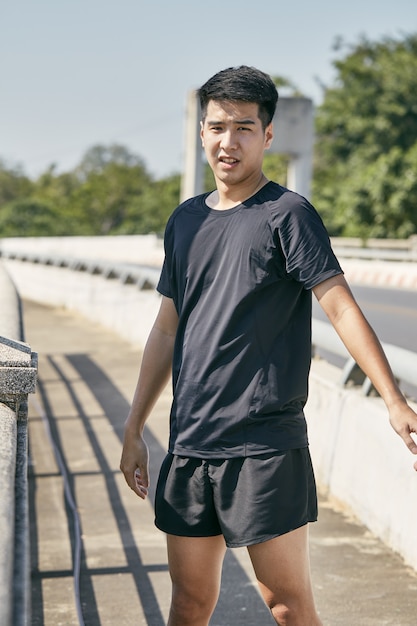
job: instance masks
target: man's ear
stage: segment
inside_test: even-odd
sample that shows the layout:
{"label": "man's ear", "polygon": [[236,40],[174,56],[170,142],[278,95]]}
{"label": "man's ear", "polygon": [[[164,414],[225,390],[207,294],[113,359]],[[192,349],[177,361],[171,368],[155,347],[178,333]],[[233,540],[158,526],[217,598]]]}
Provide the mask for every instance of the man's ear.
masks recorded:
{"label": "man's ear", "polygon": [[200,137],[201,139],[203,149],[204,147],[204,126],[203,121],[200,121]]}
{"label": "man's ear", "polygon": [[273,124],[272,122],[266,127],[265,132],[265,149],[269,149],[272,143],[274,136],[274,131]]}

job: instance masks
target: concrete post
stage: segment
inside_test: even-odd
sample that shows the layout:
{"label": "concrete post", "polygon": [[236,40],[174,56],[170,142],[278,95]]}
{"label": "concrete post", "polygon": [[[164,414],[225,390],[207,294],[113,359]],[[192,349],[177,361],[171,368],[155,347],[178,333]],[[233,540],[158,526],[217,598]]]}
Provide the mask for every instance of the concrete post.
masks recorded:
{"label": "concrete post", "polygon": [[181,202],[202,192],[203,182],[203,170],[202,151],[200,135],[200,125],[201,113],[199,101],[196,91],[191,91],[188,95],[186,113],[185,140],[185,158],[184,167],[181,184],[181,191],[180,196]]}
{"label": "concrete post", "polygon": [[311,185],[314,138],[314,110],[312,100],[305,98],[280,98],[274,119],[274,138],[269,152],[286,154],[290,156],[290,161],[287,176],[287,187],[305,197],[309,198]]}

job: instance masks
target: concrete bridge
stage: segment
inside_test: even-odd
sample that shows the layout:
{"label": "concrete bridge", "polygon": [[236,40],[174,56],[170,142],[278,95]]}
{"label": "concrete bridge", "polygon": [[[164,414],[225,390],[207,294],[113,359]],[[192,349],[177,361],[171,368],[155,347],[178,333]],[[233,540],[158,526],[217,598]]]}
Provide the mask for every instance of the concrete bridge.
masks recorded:
{"label": "concrete bridge", "polygon": [[[24,298],[24,321],[27,341],[39,354],[38,391],[29,401],[29,489],[32,577],[32,625],[85,624],[89,626],[114,624],[162,626],[166,622],[170,588],[163,537],[153,526],[152,494],[148,503],[139,502],[126,486],[118,469],[122,429],[136,380],[141,349],[158,301],[152,290],[138,290],[137,286],[88,272],[76,273],[68,267],[43,266],[15,260],[4,263]],[[313,458],[321,489],[320,520],[311,528],[311,553],[314,584],[318,607],[324,623],[332,626],[353,624],[410,626],[416,622],[417,594],[417,556],[414,538],[417,519],[417,483],[409,454],[388,426],[385,411],[378,398],[364,398],[357,389],[345,390],[338,385],[339,370],[320,360],[313,364],[310,401],[307,410]],[[273,623],[258,594],[244,549],[229,551],[225,563],[221,598],[211,624],[218,626],[250,625],[261,626]],[[166,389],[148,424],[147,437],[151,450],[153,484],[166,447],[170,391]],[[61,300],[64,292],[71,292],[72,304]],[[84,300],[92,319],[81,307]]]}

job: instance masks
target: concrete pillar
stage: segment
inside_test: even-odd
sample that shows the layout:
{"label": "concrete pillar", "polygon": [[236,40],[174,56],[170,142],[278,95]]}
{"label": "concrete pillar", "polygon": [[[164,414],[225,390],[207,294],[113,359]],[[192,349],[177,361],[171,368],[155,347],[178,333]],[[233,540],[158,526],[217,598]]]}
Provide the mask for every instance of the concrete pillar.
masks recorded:
{"label": "concrete pillar", "polygon": [[185,156],[184,167],[181,184],[181,191],[180,196],[181,202],[202,192],[203,182],[203,170],[202,151],[200,135],[200,125],[201,113],[199,101],[196,91],[191,91],[188,95],[186,107],[185,142]]}
{"label": "concrete pillar", "polygon": [[308,198],[310,197],[314,140],[314,112],[313,103],[309,98],[280,98],[274,119],[274,139],[269,151],[289,155],[290,159],[287,176],[287,187]]}

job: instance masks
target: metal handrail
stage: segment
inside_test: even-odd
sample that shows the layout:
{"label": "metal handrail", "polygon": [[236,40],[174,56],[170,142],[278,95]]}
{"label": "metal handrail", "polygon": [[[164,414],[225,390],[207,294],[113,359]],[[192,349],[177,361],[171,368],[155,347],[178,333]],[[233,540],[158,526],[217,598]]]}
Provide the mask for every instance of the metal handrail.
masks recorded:
{"label": "metal handrail", "polygon": [[[365,395],[369,395],[373,387],[371,381],[361,371],[354,360],[349,354],[346,348],[334,329],[331,324],[313,318],[312,325],[312,341],[313,349],[320,349],[342,358],[345,360],[340,381],[340,385],[345,385],[351,382],[362,384],[362,390]],[[382,346],[395,377],[400,382],[415,386],[416,384],[417,360],[417,353],[402,348],[389,343],[382,342]]]}

